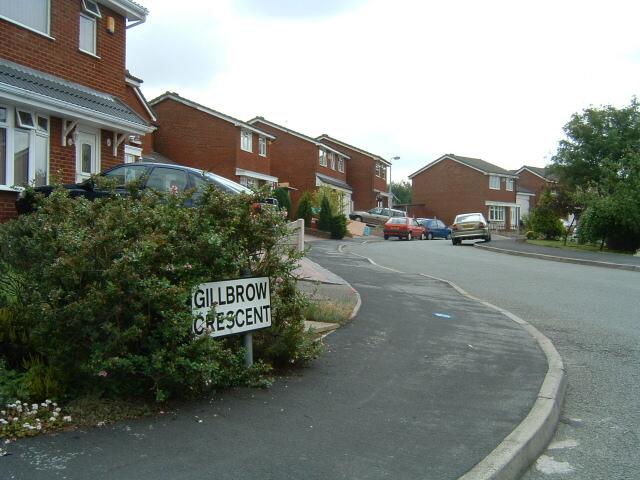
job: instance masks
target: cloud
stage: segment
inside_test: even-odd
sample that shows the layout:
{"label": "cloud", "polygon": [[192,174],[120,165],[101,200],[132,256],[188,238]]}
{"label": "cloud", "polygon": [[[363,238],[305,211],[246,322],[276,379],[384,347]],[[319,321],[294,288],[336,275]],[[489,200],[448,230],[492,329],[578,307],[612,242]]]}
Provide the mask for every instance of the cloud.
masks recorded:
{"label": "cloud", "polygon": [[265,17],[285,19],[305,19],[312,18],[316,19],[326,17],[334,16],[356,8],[365,1],[363,0],[270,0],[239,0],[234,3],[234,8],[240,15],[256,17]]}

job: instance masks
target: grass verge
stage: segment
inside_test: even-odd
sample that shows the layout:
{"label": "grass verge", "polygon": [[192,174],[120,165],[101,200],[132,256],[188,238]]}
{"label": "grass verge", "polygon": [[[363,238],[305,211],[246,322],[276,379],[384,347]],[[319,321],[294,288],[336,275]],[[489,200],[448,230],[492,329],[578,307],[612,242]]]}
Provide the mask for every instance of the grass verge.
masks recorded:
{"label": "grass verge", "polygon": [[629,255],[633,253],[614,250],[610,249],[605,246],[601,251],[600,249],[600,245],[591,243],[585,244],[579,244],[575,241],[568,240],[565,246],[563,240],[526,240],[529,244],[549,247],[579,251],[594,252],[598,253],[600,252],[621,254],[622,255]]}

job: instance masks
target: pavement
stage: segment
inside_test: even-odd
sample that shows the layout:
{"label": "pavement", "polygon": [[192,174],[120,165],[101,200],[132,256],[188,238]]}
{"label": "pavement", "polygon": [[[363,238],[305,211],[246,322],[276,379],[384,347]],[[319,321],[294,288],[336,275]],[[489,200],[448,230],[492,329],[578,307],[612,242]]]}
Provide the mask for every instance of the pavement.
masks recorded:
{"label": "pavement", "polygon": [[7,447],[10,455],[0,458],[0,479],[6,479],[240,479],[496,479],[516,478],[546,445],[555,430],[564,391],[564,368],[549,340],[516,316],[473,298],[453,284],[435,278],[392,271],[348,251],[349,245],[363,240],[319,241],[309,238],[310,251],[297,270],[301,288],[315,295],[353,304],[352,321],[325,338],[326,352],[307,369],[278,379],[270,389],[232,389],[159,416],[95,428],[21,440]]}
{"label": "pavement", "polygon": [[553,261],[627,270],[634,271],[640,271],[640,256],[636,255],[619,254],[603,252],[594,252],[555,248],[530,244],[524,241],[503,237],[501,237],[489,243],[480,242],[474,244],[475,247],[493,251],[500,253],[536,258]]}

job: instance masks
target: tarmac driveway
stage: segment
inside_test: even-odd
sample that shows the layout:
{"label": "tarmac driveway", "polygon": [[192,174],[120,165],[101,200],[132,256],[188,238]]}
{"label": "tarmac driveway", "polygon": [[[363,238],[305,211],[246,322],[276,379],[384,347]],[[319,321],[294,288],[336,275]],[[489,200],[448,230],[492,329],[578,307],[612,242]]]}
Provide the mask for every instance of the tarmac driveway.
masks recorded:
{"label": "tarmac driveway", "polygon": [[326,338],[327,352],[309,368],[277,381],[269,390],[239,389],[214,395],[211,400],[193,403],[187,408],[153,418],[107,427],[24,440],[10,446],[11,455],[0,459],[0,479],[9,479],[275,479],[456,479],[492,451],[526,416],[535,400],[547,368],[546,359],[532,338],[510,319],[458,295],[451,287],[425,277],[389,272],[353,255],[337,253],[335,242],[316,242],[310,258],[349,281],[362,295],[362,309],[350,324]]}

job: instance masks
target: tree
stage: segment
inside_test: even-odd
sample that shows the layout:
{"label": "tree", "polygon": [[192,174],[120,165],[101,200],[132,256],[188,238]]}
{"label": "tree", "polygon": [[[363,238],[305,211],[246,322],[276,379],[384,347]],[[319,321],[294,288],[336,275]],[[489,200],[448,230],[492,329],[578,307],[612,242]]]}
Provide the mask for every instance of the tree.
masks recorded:
{"label": "tree", "polygon": [[279,206],[287,212],[286,218],[291,220],[292,213],[292,209],[290,196],[288,188],[281,188],[283,187],[274,189],[272,194],[274,198],[278,199]]}
{"label": "tree", "polygon": [[585,109],[581,114],[574,114],[564,128],[567,139],[560,141],[556,155],[552,159],[552,170],[559,178],[560,182],[576,192],[576,198],[583,198],[584,213],[581,220],[580,235],[583,240],[606,242],[610,248],[633,251],[640,246],[640,161],[640,105],[634,97],[629,106],[619,109],[609,106]]}
{"label": "tree", "polygon": [[313,213],[312,208],[312,201],[310,192],[307,191],[303,193],[298,203],[297,214],[296,216],[299,220],[300,218],[304,219],[305,225],[306,228],[310,228],[312,220]]}
{"label": "tree", "polygon": [[563,226],[560,220],[560,216],[557,205],[554,201],[554,197],[551,191],[547,190],[543,194],[535,209],[531,211],[528,222],[529,229],[536,233],[544,235],[546,239],[551,239],[558,238],[563,232]]}
{"label": "tree", "polygon": [[331,231],[331,227],[333,214],[332,211],[328,196],[323,196],[321,203],[320,211],[318,219],[318,230]]}
{"label": "tree", "polygon": [[412,186],[410,182],[404,180],[400,182],[390,182],[390,190],[395,197],[397,201],[394,201],[394,203],[401,204],[407,204],[411,203],[412,199]]}

